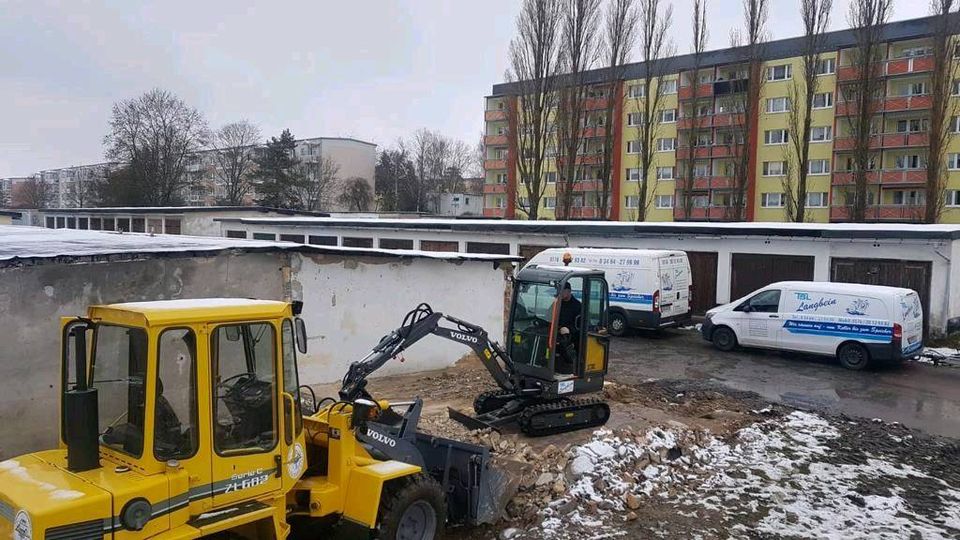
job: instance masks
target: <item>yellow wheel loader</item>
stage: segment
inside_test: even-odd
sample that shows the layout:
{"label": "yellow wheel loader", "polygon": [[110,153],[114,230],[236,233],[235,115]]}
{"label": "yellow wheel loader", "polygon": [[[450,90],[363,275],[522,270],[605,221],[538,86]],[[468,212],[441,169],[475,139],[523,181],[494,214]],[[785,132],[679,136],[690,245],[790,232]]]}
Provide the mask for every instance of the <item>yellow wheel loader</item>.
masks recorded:
{"label": "yellow wheel loader", "polygon": [[116,304],[90,307],[86,316],[62,319],[61,423],[60,448],[23,455],[0,462],[0,536],[16,540],[159,539],[175,540],[217,536],[280,540],[290,535],[314,539],[328,536],[330,523],[380,538],[429,540],[440,534],[446,524],[474,524],[496,520],[502,498],[494,489],[503,486],[485,448],[415,432],[422,404],[419,399],[401,404],[366,399],[330,400],[308,416],[302,416],[296,352],[305,353],[306,331],[298,316],[299,303],[237,299],[205,299]]}

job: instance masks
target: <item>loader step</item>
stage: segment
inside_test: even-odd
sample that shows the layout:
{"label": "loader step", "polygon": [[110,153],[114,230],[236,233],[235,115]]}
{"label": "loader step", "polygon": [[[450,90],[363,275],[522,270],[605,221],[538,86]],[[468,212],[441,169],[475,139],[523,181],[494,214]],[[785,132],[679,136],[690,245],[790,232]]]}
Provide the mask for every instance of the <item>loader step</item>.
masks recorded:
{"label": "loader step", "polygon": [[530,406],[519,415],[518,421],[521,431],[530,436],[542,436],[560,433],[604,425],[610,416],[609,405],[597,399],[564,399]]}

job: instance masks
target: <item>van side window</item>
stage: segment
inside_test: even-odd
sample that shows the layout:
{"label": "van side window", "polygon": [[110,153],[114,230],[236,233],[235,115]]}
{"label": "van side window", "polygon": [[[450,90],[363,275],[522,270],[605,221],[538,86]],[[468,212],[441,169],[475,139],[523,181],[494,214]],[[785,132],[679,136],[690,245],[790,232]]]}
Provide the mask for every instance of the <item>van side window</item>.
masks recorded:
{"label": "van side window", "polygon": [[747,305],[751,306],[751,311],[765,313],[775,313],[779,311],[779,304],[781,291],[777,290],[767,290],[755,295],[742,304],[736,309],[743,312],[743,308]]}

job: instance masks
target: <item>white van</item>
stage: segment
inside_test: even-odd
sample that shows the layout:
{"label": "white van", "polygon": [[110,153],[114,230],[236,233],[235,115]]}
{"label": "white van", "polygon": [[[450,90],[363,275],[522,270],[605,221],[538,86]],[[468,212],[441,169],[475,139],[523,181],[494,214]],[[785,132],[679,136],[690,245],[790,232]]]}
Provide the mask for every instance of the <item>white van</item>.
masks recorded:
{"label": "white van", "polygon": [[873,361],[901,360],[919,355],[923,346],[923,315],[919,295],[911,289],[848,283],[790,281],[773,283],[731,303],[708,310],[702,328],[702,336],[721,350],[730,351],[738,345],[835,356],[844,367],[855,370],[863,369]]}
{"label": "white van", "polygon": [[612,335],[621,336],[631,327],[636,328],[657,329],[682,325],[690,322],[691,316],[692,280],[689,261],[685,252],[668,250],[583,248],[549,248],[532,257],[526,266],[557,266],[570,265],[605,271],[609,289],[609,315],[608,330]]}

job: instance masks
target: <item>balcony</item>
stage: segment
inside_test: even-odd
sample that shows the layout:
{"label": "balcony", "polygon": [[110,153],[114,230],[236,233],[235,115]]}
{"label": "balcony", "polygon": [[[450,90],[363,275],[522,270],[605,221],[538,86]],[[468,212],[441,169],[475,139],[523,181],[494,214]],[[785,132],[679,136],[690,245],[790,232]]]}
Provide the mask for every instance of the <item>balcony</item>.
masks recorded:
{"label": "balcony", "polygon": [[[734,182],[733,178],[729,176],[724,176],[717,175],[713,176],[695,176],[692,180],[692,185],[689,189],[693,190],[729,189],[733,186]],[[676,185],[677,189],[682,190],[687,189],[688,179],[682,178],[676,178]]]}
{"label": "balcony", "polygon": [[[870,103],[869,107],[872,114],[883,112],[893,112],[919,110],[929,109],[931,107],[932,95],[923,95],[903,96],[887,97],[882,100],[877,100]],[[836,105],[836,116],[849,116],[857,114],[856,109],[857,105],[855,101],[838,101]]]}
{"label": "balcony", "polygon": [[567,218],[572,219],[584,219],[597,218],[599,215],[599,209],[592,207],[575,207],[570,209],[569,217],[568,215]]}
{"label": "balcony", "polygon": [[577,156],[577,164],[584,165],[598,165],[602,164],[603,157],[603,153],[581,154]]}
{"label": "balcony", "polygon": [[[873,66],[871,76],[876,77],[908,75],[930,72],[934,67],[934,60],[932,55],[892,59],[877,63]],[[852,81],[858,78],[858,68],[855,66],[842,66],[838,69],[837,76],[838,81]]]}
{"label": "balcony", "polygon": [[714,92],[714,83],[708,83],[704,84],[700,84],[695,87],[694,85],[681,86],[678,90],[678,96],[680,100],[685,100],[692,99],[694,94],[694,88],[696,88],[697,99],[698,98],[712,97]]}
{"label": "balcony", "polygon": [[506,192],[507,188],[507,184],[499,183],[495,183],[491,184],[483,184],[483,194],[501,194]]}
{"label": "balcony", "polygon": [[[924,132],[917,132],[913,133],[887,133],[870,136],[869,147],[872,149],[885,149],[918,147],[924,147],[928,145],[929,139],[928,133]],[[846,151],[854,149],[855,145],[855,140],[852,136],[834,139],[834,151]]]}
{"label": "balcony", "polygon": [[582,138],[598,138],[606,136],[606,132],[605,127],[601,126],[594,127],[586,127],[582,129],[581,134]]}
{"label": "balcony", "polygon": [[681,130],[693,128],[696,121],[696,128],[728,127],[726,126],[739,125],[744,122],[744,115],[740,113],[727,113],[722,112],[708,115],[699,115],[695,117],[689,117],[685,116],[678,119],[677,128]]}
{"label": "balcony", "polygon": [[483,210],[483,215],[486,217],[500,217],[500,218],[504,217],[506,208],[485,207]]}
{"label": "balcony", "polygon": [[499,110],[489,110],[485,111],[485,121],[494,121],[507,120],[507,112],[504,108]]}
{"label": "balcony", "polygon": [[609,98],[603,97],[601,98],[589,98],[584,100],[584,109],[589,111],[590,110],[602,110],[607,108],[609,102]]}
{"label": "balcony", "polygon": [[484,138],[484,142],[486,145],[499,146],[506,146],[508,143],[508,139],[507,135],[503,134],[504,135],[486,135]]}
{"label": "balcony", "polygon": [[[926,182],[926,169],[886,169],[878,171],[868,171],[866,176],[868,185],[909,185],[922,184]],[[854,177],[852,172],[834,172],[830,183],[835,186],[850,185],[854,185]]]}
{"label": "balcony", "polygon": [[485,170],[498,170],[507,168],[507,163],[505,159],[489,159],[484,161],[484,166]]}
{"label": "balcony", "polygon": [[727,214],[730,207],[721,206],[692,207],[688,216],[682,204],[674,207],[674,219],[679,220],[727,220]]}
{"label": "balcony", "polygon": [[[866,208],[865,215],[865,221],[895,221],[918,222],[922,220],[924,209],[923,205],[870,205]],[[830,211],[830,219],[832,222],[839,221],[851,221],[852,209],[850,206],[831,206]]]}
{"label": "balcony", "polygon": [[[734,154],[733,148],[733,144],[716,144],[714,145],[693,147],[692,153],[694,158],[700,159],[713,158],[720,158],[729,157]],[[691,147],[687,146],[680,146],[676,151],[676,155],[677,159],[691,159]]]}

